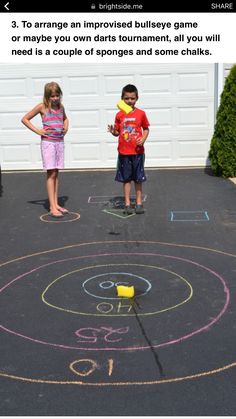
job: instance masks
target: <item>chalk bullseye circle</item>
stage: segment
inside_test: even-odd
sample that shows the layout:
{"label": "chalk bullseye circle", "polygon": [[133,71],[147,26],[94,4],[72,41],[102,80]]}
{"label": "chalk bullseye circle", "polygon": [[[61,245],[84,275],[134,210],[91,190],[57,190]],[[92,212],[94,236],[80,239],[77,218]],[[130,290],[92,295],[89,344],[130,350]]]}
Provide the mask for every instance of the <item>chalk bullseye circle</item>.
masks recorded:
{"label": "chalk bullseye circle", "polygon": [[[106,273],[96,275],[91,277],[84,281],[83,286],[84,291],[89,295],[96,298],[113,300],[122,299],[121,297],[115,296],[116,290],[116,286],[119,285],[131,286],[135,283],[135,287],[138,288],[140,283],[146,287],[145,291],[138,293],[139,298],[140,297],[147,294],[150,290],[152,286],[150,282],[146,279],[140,276],[131,273],[125,272],[112,272]],[[97,294],[93,293],[91,284],[95,283],[95,285],[98,281],[99,286],[97,288]],[[106,296],[105,290],[112,290],[114,294],[114,297]],[[100,290],[100,295],[98,294]],[[103,282],[99,282],[101,280]],[[109,279],[112,278],[112,280]]]}
{"label": "chalk bullseye circle", "polygon": [[[35,383],[43,383],[65,385],[69,384],[95,386],[99,385],[104,386],[118,386],[162,384],[190,380],[219,373],[236,366],[236,362],[226,363],[227,364],[214,369],[202,367],[199,372],[195,371],[182,377],[181,374],[164,379],[159,380],[155,378],[151,380],[133,380],[117,381],[111,380],[107,381],[101,380],[98,382],[91,382],[77,381],[65,379],[58,379],[52,380],[43,378],[42,374],[38,377],[27,376],[23,373],[13,374],[3,369],[0,372],[0,376],[16,380]],[[194,330],[191,334],[192,337],[201,331],[209,331],[212,326],[223,316],[229,304],[230,298],[229,290],[223,277],[219,274],[211,269],[191,260],[168,255],[173,260],[180,260],[200,267],[220,281],[223,288],[223,292],[225,296],[224,302],[222,301],[223,306],[211,321],[199,330]],[[177,249],[192,249],[201,251],[201,257],[206,251],[213,255],[219,256],[221,255],[235,258],[235,255],[224,252],[197,246],[157,242],[140,242],[140,244],[153,246],[157,245]],[[62,248],[54,249],[25,256],[3,263],[0,267],[8,265],[12,267],[14,262],[18,263],[33,257],[47,255],[51,253],[91,245],[104,245],[104,242],[92,243],[82,243],[70,246],[66,246]],[[58,263],[58,261],[54,261],[37,267],[17,276],[4,285],[3,284],[0,292],[2,292],[13,284],[19,280],[24,278],[32,272],[36,272],[43,267],[52,265]],[[57,345],[50,343],[44,342],[24,336],[1,325],[2,331],[8,332],[18,337],[27,339],[36,343],[52,346],[56,346],[60,349],[66,348],[66,345]],[[190,336],[190,334],[172,342],[167,342],[167,345],[174,343],[181,343]],[[142,253],[142,256],[147,255],[157,256],[158,254],[153,252],[151,253],[146,252],[146,254]],[[125,242],[109,242],[109,246],[111,244],[118,245]],[[74,361],[71,367],[77,366],[78,361]],[[131,243],[135,246],[137,242],[128,242]],[[79,349],[75,347],[71,348],[67,347],[69,349]],[[138,255],[138,253],[133,253],[133,255]],[[162,346],[161,344],[154,347]],[[208,334],[206,333],[206,339]],[[74,371],[76,373],[77,369]]]}
{"label": "chalk bullseye circle", "polygon": [[[152,257],[156,258],[161,257],[164,261],[165,259],[178,262],[195,266],[203,272],[220,282],[222,286],[222,292],[225,299],[223,303],[223,308],[219,307],[218,311],[205,322],[205,324],[193,327],[193,331],[188,326],[186,330],[176,334],[175,338],[165,340],[161,339],[163,341],[152,344],[154,348],[162,347],[178,343],[204,331],[217,322],[224,313],[229,303],[229,291],[223,278],[217,273],[206,267],[188,259],[164,254],[154,253],[146,253],[130,252],[128,257],[143,257]],[[1,325],[2,330],[25,339],[38,343],[54,347],[69,349],[96,351],[109,350],[107,351],[138,350],[149,349],[148,345],[144,343],[140,344],[140,341],[137,345],[133,340],[131,346],[128,342],[122,345],[111,344],[106,346],[96,346],[94,345],[87,347],[80,344],[69,344],[65,342],[51,342],[43,338],[43,336],[39,338],[30,336],[12,329],[8,326]],[[0,290],[2,292],[17,281],[24,279],[31,274],[41,270],[43,268],[64,263],[69,260],[72,261],[85,259],[104,258],[119,257],[123,257],[127,258],[127,253],[107,253],[105,254],[89,255],[57,260],[44,265],[39,266],[13,279]],[[48,304],[52,307],[57,308],[62,311],[79,314],[75,311],[69,310]],[[109,266],[109,264],[104,265],[98,265],[92,266],[95,268]],[[79,271],[85,271],[92,267],[84,267]],[[162,269],[155,266],[147,265],[157,270]],[[35,333],[39,324],[35,323]],[[126,264],[130,266],[137,266],[137,264]],[[104,317],[111,317],[110,315],[104,314]],[[91,316],[91,314],[87,312],[87,316]],[[145,265],[138,264],[140,267]],[[143,317],[148,315],[146,312]],[[53,281],[55,283],[59,278]],[[116,265],[112,263],[112,267]],[[68,276],[67,272],[64,276]],[[123,315],[116,316],[118,318]],[[148,314],[153,316],[153,313]],[[125,262],[121,265],[124,266]]]}
{"label": "chalk bullseye circle", "polygon": [[[112,297],[115,293],[113,279],[115,274],[117,275],[124,276],[127,282],[128,274],[132,279],[132,285],[142,287],[145,285],[145,290],[139,294],[140,298],[152,289],[155,294],[155,287],[159,289],[156,299],[160,299],[161,293],[160,281],[162,272],[168,277],[164,279],[166,283],[174,283],[178,278],[179,282],[179,288],[182,293],[180,298],[173,294],[171,297],[169,304],[165,304],[165,297],[164,292],[162,299],[164,302],[162,307],[158,309],[156,307],[151,309],[144,306],[142,312],[139,313],[140,316],[149,316],[154,315],[168,311],[178,307],[184,304],[191,299],[193,293],[191,284],[184,278],[176,273],[164,268],[157,266],[142,264],[124,263],[122,264],[113,264],[89,266],[69,272],[53,280],[42,293],[42,299],[45,304],[55,309],[74,314],[90,316],[117,317],[135,317],[133,310],[126,313],[110,311],[109,306],[106,312],[106,302],[103,303],[104,311],[102,311],[102,302],[99,306],[100,310],[94,312],[94,306],[92,311],[89,305],[85,303],[85,308],[74,309],[65,304],[64,299],[61,304],[55,302],[55,286],[59,284],[63,281],[68,284],[66,288],[68,294],[70,290],[69,282],[70,276],[72,281],[73,277],[78,278],[85,272],[92,270],[106,269],[115,267],[135,269],[146,269],[146,274],[153,277],[152,284],[147,279],[131,273],[117,272],[112,272],[99,274],[86,279],[82,285],[82,290],[86,292],[89,296],[95,297],[95,293],[85,289],[84,284],[88,283],[92,284],[96,292],[96,298],[107,300],[122,300],[117,297]],[[99,277],[104,277],[108,280],[102,283],[109,283],[106,289],[99,286]],[[106,256],[114,256],[114,253]],[[146,303],[150,306],[151,302]],[[118,280],[116,283],[122,282]],[[80,307],[84,301],[80,303]],[[97,294],[100,290],[100,295]]]}

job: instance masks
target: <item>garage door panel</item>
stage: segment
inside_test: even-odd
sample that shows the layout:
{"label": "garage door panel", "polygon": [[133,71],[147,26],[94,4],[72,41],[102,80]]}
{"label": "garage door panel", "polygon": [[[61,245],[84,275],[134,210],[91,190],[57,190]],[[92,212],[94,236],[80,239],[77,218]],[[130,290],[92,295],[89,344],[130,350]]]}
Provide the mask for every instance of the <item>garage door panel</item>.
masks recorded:
{"label": "garage door panel", "polygon": [[169,97],[165,96],[158,97],[154,95],[150,98],[148,100],[140,97],[139,101],[137,103],[137,107],[145,108],[147,109],[155,107],[156,108],[176,107],[185,106],[190,106],[194,104],[199,105],[210,105],[213,100],[214,102],[214,96],[207,96],[193,95],[191,96],[187,94],[184,94],[179,96],[173,95]]}
{"label": "garage door panel", "polygon": [[206,127],[207,129],[209,122],[209,109],[208,107],[200,106],[202,107],[197,107],[191,106],[193,107],[181,107],[177,109],[177,126],[181,127]]}
{"label": "garage door panel", "polygon": [[112,166],[110,166],[116,168],[117,160],[117,143],[115,142],[107,145],[107,155],[108,163],[107,167],[109,167],[109,164],[110,163],[112,163]]}
{"label": "garage door panel", "polygon": [[206,151],[206,141],[203,140],[205,139],[194,141],[191,139],[187,140],[178,142],[178,154],[180,159],[185,158],[192,158],[193,153],[196,158],[204,158]]}
{"label": "garage door panel", "polygon": [[0,99],[5,98],[11,97],[18,98],[22,98],[27,96],[27,88],[26,81],[24,78],[18,79],[10,79],[4,78],[0,80]]}
{"label": "garage door panel", "polygon": [[150,161],[150,162],[154,162],[157,160],[161,160],[165,159],[171,160],[173,157],[173,149],[172,151],[173,144],[171,141],[165,140],[160,140],[156,143],[152,142],[146,143],[145,147],[146,153],[146,155]]}
{"label": "garage door panel", "polygon": [[191,106],[181,106],[177,108],[175,106],[163,108],[147,108],[146,111],[152,128],[162,128],[166,129],[176,127],[186,128],[194,126],[208,128],[211,123],[212,116],[213,110],[211,106],[207,106],[203,105],[194,107],[192,103]]}
{"label": "garage door panel", "polygon": [[8,112],[4,113],[0,113],[0,129],[4,131],[4,130],[9,131],[23,129],[23,125],[21,128],[19,121],[21,120],[22,116],[23,115],[19,112]]}
{"label": "garage door panel", "polygon": [[[116,167],[117,153],[117,139],[107,132],[107,124],[113,124],[117,109],[115,104],[119,101],[122,87],[129,83],[136,84],[140,92],[137,106],[145,110],[150,121],[150,133],[146,146],[146,166],[177,166],[205,164],[214,126],[214,64],[208,64],[186,64],[126,64],[108,64],[59,64],[55,67],[50,64],[0,65],[0,152],[2,169],[36,169],[42,167],[40,152],[40,137],[21,125],[21,117],[42,100],[44,84],[53,80],[59,83],[63,91],[63,101],[70,124],[70,128],[65,138],[66,167],[71,168]],[[41,126],[41,119],[39,115],[31,121],[37,126]]]}
{"label": "garage door panel", "polygon": [[199,138],[200,139],[204,138],[204,141],[208,142],[208,138],[212,136],[212,131],[207,131],[207,132],[203,129],[195,129],[195,134],[192,134],[192,130],[191,129],[187,130],[183,130],[177,129],[178,130],[164,131],[164,129],[161,133],[160,130],[155,131],[153,137],[148,137],[146,144],[150,142],[155,142],[164,141],[168,140],[174,143],[177,143],[181,141],[184,141],[190,138],[193,140],[191,141],[197,142]]}
{"label": "garage door panel", "polygon": [[89,96],[99,96],[99,80],[98,76],[82,76],[78,77],[69,77],[68,84],[68,96],[76,96],[80,97]]}
{"label": "garage door panel", "polygon": [[[4,135],[5,135],[12,132],[10,131],[20,131],[24,132],[27,136],[29,136],[29,132],[26,128],[22,123],[21,120],[23,116],[27,111],[23,113],[19,111],[13,111],[11,112],[0,112],[0,129],[4,131]],[[36,116],[33,122],[35,126],[41,127],[42,125],[41,118],[40,116]],[[32,136],[32,131],[31,134]]]}
{"label": "garage door panel", "polygon": [[115,111],[111,109],[105,109],[104,112],[104,116],[105,128],[107,128],[107,125],[110,124],[114,124],[115,117],[116,113],[118,110],[117,108]]}
{"label": "garage door panel", "polygon": [[3,147],[3,158],[6,163],[14,163],[14,161],[20,162],[24,162],[29,163],[31,160],[31,148],[30,144],[18,144],[20,145],[12,144],[8,144]]}
{"label": "garage door panel", "polygon": [[101,157],[100,149],[100,145],[95,143],[82,143],[78,144],[71,143],[72,162],[76,162],[81,160],[86,161],[92,160],[93,161],[99,161]]}
{"label": "garage door panel", "polygon": [[186,73],[182,74],[178,74],[177,77],[177,94],[190,94],[194,93],[194,94],[198,92],[200,94],[209,94],[209,87],[208,78],[209,74],[207,73]]}
{"label": "garage door panel", "polygon": [[124,86],[127,85],[127,79],[131,84],[135,84],[135,80],[133,75],[131,74],[133,73],[128,73],[124,75],[105,75],[104,78],[104,92],[105,96],[114,95],[119,98],[121,95],[121,91]]}
{"label": "garage door panel", "polygon": [[69,144],[78,143],[95,143],[95,139],[96,139],[96,143],[100,145],[103,139],[103,137],[101,134],[100,130],[99,130],[92,132],[87,133],[87,130],[79,129],[72,129],[70,135],[68,133],[65,137],[65,145],[69,146]]}
{"label": "garage door panel", "polygon": [[149,121],[152,128],[164,127],[168,127],[170,128],[173,124],[173,111],[171,107],[167,107],[169,108],[152,108],[154,109],[149,108],[147,111]]}
{"label": "garage door panel", "polygon": [[78,128],[80,127],[84,129],[90,129],[99,128],[101,124],[100,118],[101,120],[101,118],[99,109],[95,109],[91,110],[88,110],[70,111],[70,122],[71,128]]}
{"label": "garage door panel", "polygon": [[170,95],[172,92],[172,84],[173,86],[171,72],[164,74],[155,74],[141,75],[141,82],[142,90],[143,94],[152,96],[155,95],[165,94]]}

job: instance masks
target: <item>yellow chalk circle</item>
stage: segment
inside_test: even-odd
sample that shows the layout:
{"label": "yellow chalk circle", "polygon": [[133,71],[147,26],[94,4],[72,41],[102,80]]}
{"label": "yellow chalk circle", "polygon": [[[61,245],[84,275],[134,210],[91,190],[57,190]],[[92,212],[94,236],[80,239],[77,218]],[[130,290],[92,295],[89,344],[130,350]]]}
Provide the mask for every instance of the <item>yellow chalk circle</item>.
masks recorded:
{"label": "yellow chalk circle", "polygon": [[123,297],[130,298],[134,297],[134,286],[124,286],[120,285],[116,287],[117,289],[117,293],[118,297]]}
{"label": "yellow chalk circle", "polygon": [[119,109],[127,114],[131,112],[133,110],[131,106],[127,105],[123,100],[120,100],[117,104],[117,106]]}

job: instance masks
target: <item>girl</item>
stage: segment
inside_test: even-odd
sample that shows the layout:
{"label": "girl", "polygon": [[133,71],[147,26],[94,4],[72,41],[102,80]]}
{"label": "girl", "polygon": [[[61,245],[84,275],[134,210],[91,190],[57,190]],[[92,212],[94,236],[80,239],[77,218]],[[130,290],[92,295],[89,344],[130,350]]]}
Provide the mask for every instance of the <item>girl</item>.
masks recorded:
{"label": "girl", "polygon": [[[61,103],[62,91],[59,85],[54,82],[45,84],[43,102],[37,105],[22,118],[22,123],[28,128],[37,134],[41,136],[41,151],[43,164],[43,168],[47,171],[47,190],[50,208],[50,215],[54,217],[62,217],[68,210],[59,206],[58,201],[58,179],[59,169],[64,169],[64,136],[68,130],[69,122],[65,112],[64,106]],[[37,128],[31,123],[31,119],[35,117],[37,114],[41,114],[43,126],[43,128]]]}

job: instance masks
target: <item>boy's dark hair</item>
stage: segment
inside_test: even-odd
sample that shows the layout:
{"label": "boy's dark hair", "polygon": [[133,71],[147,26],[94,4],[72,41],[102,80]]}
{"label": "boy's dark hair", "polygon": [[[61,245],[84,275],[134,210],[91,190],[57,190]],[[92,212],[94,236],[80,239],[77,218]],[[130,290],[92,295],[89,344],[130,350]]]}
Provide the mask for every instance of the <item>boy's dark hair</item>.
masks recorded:
{"label": "boy's dark hair", "polygon": [[121,98],[123,99],[124,96],[126,92],[131,93],[135,93],[138,99],[138,89],[136,88],[137,87],[131,84],[126,85],[124,88],[123,86]]}

